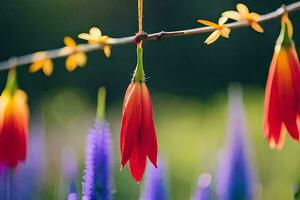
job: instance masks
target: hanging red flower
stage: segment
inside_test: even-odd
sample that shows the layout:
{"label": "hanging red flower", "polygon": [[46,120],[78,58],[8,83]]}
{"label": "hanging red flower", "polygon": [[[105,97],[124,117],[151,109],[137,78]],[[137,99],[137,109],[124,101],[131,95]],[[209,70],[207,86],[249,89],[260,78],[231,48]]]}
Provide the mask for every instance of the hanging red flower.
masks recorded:
{"label": "hanging red flower", "polygon": [[27,103],[27,97],[26,93],[18,88],[16,81],[16,74],[15,70],[9,71],[7,83],[5,88],[3,92],[0,97],[0,163],[5,165],[11,168],[15,168],[20,161],[24,161],[26,159],[27,145],[28,124],[29,118],[29,109]]}
{"label": "hanging red flower", "polygon": [[157,156],[157,142],[154,124],[151,98],[150,93],[145,83],[142,59],[142,48],[138,47],[137,51],[138,55],[138,60],[136,69],[132,81],[128,87],[124,98],[122,115],[120,137],[121,161],[121,167],[123,168],[129,160],[129,167],[131,174],[136,181],[140,182],[145,170],[147,156],[152,163],[156,168]]}
{"label": "hanging red flower", "polygon": [[272,61],[270,66],[265,95],[264,129],[263,130],[264,136],[267,137],[271,148],[281,149],[284,143],[285,129],[289,133],[292,138],[299,141],[299,125],[300,103],[300,68],[299,61],[293,40],[292,39],[293,29],[291,21],[289,19],[287,14],[284,14],[281,21],[281,30],[275,49]]}

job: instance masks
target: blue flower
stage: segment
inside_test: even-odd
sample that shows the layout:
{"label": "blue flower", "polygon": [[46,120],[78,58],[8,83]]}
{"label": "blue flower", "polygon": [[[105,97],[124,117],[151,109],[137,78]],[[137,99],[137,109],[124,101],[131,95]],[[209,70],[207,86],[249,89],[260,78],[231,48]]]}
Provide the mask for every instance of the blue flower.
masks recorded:
{"label": "blue flower", "polygon": [[108,122],[95,120],[93,127],[89,129],[87,138],[86,155],[85,167],[83,179],[83,200],[112,200],[111,177],[111,148],[112,144],[111,135]]}
{"label": "blue flower", "polygon": [[68,196],[68,198],[66,199],[71,200],[78,200],[78,198],[77,193],[69,193]]}
{"label": "blue flower", "polygon": [[142,200],[168,200],[169,198],[168,191],[168,187],[166,175],[166,168],[163,162],[160,160],[158,168],[153,167],[155,166],[149,165],[147,169],[146,179],[144,185],[143,193],[141,198],[139,199]]}
{"label": "blue flower", "polygon": [[205,173],[201,175],[200,176],[198,180],[197,187],[198,185],[197,190],[193,198],[191,199],[196,200],[208,200],[212,199],[211,194],[211,188],[212,178],[210,174]]}
{"label": "blue flower", "polygon": [[242,95],[242,90],[238,87],[231,87],[229,91],[229,122],[227,138],[227,142],[224,150],[219,154],[220,162],[218,173],[217,188],[217,193],[220,200],[250,200],[254,199],[255,185],[254,175],[250,160],[249,146],[248,141],[246,133]]}

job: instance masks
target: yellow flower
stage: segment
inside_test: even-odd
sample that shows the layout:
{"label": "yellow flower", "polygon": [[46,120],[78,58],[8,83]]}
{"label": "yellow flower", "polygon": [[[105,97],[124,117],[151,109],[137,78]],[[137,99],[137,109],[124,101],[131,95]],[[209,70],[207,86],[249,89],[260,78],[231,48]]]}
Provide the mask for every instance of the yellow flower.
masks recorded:
{"label": "yellow flower", "polygon": [[226,25],[224,25],[228,19],[227,17],[220,17],[218,21],[218,24],[215,23],[207,20],[197,20],[198,22],[211,27],[212,27],[218,30],[216,30],[212,33],[210,35],[205,41],[204,43],[208,44],[208,45],[214,42],[221,36],[226,37],[224,38],[229,38],[230,30]]}
{"label": "yellow flower", "polygon": [[53,63],[50,58],[48,60],[46,52],[38,52],[34,54],[32,60],[39,60],[35,62],[30,66],[29,71],[31,73],[33,73],[37,71],[42,69],[44,73],[46,76],[50,76],[52,74],[53,70]]}
{"label": "yellow flower", "polygon": [[250,14],[248,7],[245,5],[241,3],[240,3],[236,5],[237,11],[226,11],[222,13],[222,16],[238,21],[243,21],[243,20],[247,21],[254,30],[261,33],[265,31],[264,30],[257,22],[260,18],[260,15],[254,12],[251,12]]}
{"label": "yellow flower", "polygon": [[86,64],[87,58],[85,54],[85,53],[77,51],[77,45],[74,40],[70,37],[65,37],[64,40],[65,45],[72,50],[73,50],[74,53],[67,57],[65,64],[68,71],[73,71],[77,66],[82,67]]}
{"label": "yellow flower", "polygon": [[102,34],[101,30],[95,27],[92,27],[89,31],[89,33],[82,33],[78,35],[78,38],[85,40],[87,40],[89,44],[99,44],[103,45],[103,50],[106,57],[110,57],[111,53],[111,46],[107,45],[107,40],[110,38],[107,36]]}

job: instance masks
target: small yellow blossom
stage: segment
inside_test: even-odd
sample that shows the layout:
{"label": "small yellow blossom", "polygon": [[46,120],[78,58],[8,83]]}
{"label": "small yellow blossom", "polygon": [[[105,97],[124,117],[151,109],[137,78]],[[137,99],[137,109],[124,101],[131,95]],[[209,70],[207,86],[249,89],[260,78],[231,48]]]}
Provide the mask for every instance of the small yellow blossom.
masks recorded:
{"label": "small yellow blossom", "polygon": [[251,12],[250,14],[248,7],[245,5],[241,3],[240,3],[236,5],[237,11],[226,11],[222,13],[222,16],[238,21],[243,21],[243,20],[247,21],[254,30],[261,33],[265,31],[264,30],[257,22],[260,18],[260,15],[254,12]]}
{"label": "small yellow blossom", "polygon": [[99,44],[103,45],[103,50],[106,57],[110,57],[111,53],[111,46],[107,45],[107,40],[109,40],[109,37],[105,35],[102,35],[102,34],[101,30],[96,27],[92,27],[89,31],[89,33],[82,33],[78,35],[78,38],[85,40],[87,40],[89,44]]}
{"label": "small yellow blossom", "polygon": [[51,59],[47,58],[47,54],[44,52],[38,52],[34,54],[32,60],[39,60],[35,62],[30,66],[29,71],[31,73],[33,73],[39,70],[43,70],[43,71],[46,76],[50,76],[52,74],[53,70],[53,61],[52,63]]}
{"label": "small yellow blossom", "polygon": [[87,58],[85,53],[77,51],[77,45],[74,40],[70,37],[65,37],[64,40],[65,45],[72,50],[73,50],[74,53],[67,57],[65,64],[68,71],[73,71],[77,66],[82,67],[86,64]]}
{"label": "small yellow blossom", "polygon": [[226,25],[224,25],[228,19],[227,17],[220,17],[218,21],[218,24],[215,23],[207,20],[196,20],[200,23],[214,28],[218,30],[216,30],[212,33],[210,35],[205,41],[204,43],[208,44],[208,45],[214,42],[221,36],[226,37],[224,38],[229,38],[230,30]]}

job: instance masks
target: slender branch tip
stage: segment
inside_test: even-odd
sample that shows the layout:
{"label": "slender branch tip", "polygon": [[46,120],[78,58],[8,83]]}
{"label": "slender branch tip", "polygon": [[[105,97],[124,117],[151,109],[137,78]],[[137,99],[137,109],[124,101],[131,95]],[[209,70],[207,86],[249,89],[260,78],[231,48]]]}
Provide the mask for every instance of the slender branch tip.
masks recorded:
{"label": "slender branch tip", "polygon": [[[143,0],[138,0],[139,4],[139,31],[137,35],[125,37],[117,38],[110,38],[106,41],[108,46],[116,46],[128,44],[133,43],[137,44],[143,41],[150,40],[157,40],[161,41],[166,38],[185,36],[198,35],[204,33],[215,31],[216,29],[212,27],[202,27],[183,30],[173,31],[164,31],[153,33],[148,34],[142,31],[142,19],[143,7],[142,9]],[[36,58],[36,53],[29,54],[18,57],[13,57],[5,61],[0,62],[0,71],[9,69],[14,68],[18,66],[25,65],[45,59],[53,59],[57,58],[66,57],[74,53],[74,50],[63,48],[54,49],[46,51],[42,51],[45,53],[45,56]],[[260,23],[266,22],[280,17],[285,13],[295,12],[300,10],[300,1],[298,1],[288,5],[283,5],[279,8],[272,12],[262,15],[257,22]],[[95,51],[103,48],[103,44],[79,44],[76,49],[76,51],[81,52],[86,52]],[[234,29],[243,28],[249,26],[249,23],[246,21],[239,21],[226,24],[227,28]]]}

